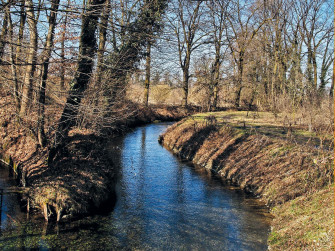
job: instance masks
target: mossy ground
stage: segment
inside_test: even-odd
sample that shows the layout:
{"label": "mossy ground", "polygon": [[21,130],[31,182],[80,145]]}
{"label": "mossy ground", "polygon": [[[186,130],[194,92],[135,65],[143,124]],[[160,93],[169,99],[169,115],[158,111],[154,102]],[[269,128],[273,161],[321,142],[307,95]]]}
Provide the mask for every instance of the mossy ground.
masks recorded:
{"label": "mossy ground", "polygon": [[170,127],[161,138],[163,145],[170,149],[178,155],[216,172],[225,179],[261,197],[270,207],[275,217],[272,225],[273,230],[269,238],[269,249],[274,250],[333,250],[334,212],[334,186],[333,140],[331,135],[309,132],[307,126],[283,115],[261,112],[228,111],[224,112],[195,114]]}

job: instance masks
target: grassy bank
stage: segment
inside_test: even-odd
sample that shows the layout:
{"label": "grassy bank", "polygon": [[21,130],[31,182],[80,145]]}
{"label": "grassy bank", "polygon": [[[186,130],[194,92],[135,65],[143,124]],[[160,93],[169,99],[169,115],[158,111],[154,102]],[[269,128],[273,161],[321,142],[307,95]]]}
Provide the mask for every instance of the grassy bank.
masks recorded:
{"label": "grassy bank", "polygon": [[191,160],[195,163],[215,172],[225,180],[237,185],[259,197],[267,203],[275,217],[272,226],[272,232],[269,238],[269,248],[273,250],[328,250],[333,248],[334,217],[333,212],[334,203],[333,176],[334,171],[332,135],[322,135],[306,131],[305,125],[297,123],[285,123],[289,118],[283,117],[279,114],[274,115],[269,113],[225,112],[197,114],[173,125],[167,131],[160,139],[163,145],[182,158]]}

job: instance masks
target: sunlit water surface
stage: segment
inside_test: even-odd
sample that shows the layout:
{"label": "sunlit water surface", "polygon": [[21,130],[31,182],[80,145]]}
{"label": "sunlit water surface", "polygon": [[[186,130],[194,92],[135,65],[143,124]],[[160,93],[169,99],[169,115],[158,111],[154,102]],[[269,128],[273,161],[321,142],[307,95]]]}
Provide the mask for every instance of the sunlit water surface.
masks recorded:
{"label": "sunlit water surface", "polygon": [[[91,216],[69,223],[64,222],[59,224],[51,223],[47,224],[35,219],[25,219],[25,214],[17,212],[16,197],[6,196],[4,203],[1,218],[0,248],[19,248],[23,249],[36,248],[42,250],[68,248],[72,249],[101,250],[266,250],[270,219],[266,208],[240,190],[225,186],[219,179],[212,177],[201,169],[179,160],[158,144],[157,138],[166,128],[169,124],[153,124],[144,127],[140,127],[129,133],[125,137],[112,142],[110,147],[116,164],[120,165],[116,189],[117,199],[114,209],[107,214]],[[1,186],[6,186],[7,179],[0,179]]]}

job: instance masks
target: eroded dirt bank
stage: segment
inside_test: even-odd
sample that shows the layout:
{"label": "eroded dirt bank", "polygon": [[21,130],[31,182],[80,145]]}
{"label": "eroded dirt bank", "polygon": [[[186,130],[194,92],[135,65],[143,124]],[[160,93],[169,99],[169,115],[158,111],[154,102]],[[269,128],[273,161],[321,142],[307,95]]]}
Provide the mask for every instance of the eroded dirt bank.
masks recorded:
{"label": "eroded dirt bank", "polygon": [[276,250],[333,250],[333,240],[334,220],[333,209],[334,205],[333,194],[333,161],[332,152],[315,148],[278,137],[269,136],[259,132],[253,127],[234,125],[227,123],[214,123],[209,119],[203,121],[192,118],[183,120],[170,127],[160,138],[162,144],[181,158],[193,161],[194,163],[214,172],[227,181],[237,185],[259,197],[267,203],[275,217],[272,226],[272,232],[269,238],[269,249]]}

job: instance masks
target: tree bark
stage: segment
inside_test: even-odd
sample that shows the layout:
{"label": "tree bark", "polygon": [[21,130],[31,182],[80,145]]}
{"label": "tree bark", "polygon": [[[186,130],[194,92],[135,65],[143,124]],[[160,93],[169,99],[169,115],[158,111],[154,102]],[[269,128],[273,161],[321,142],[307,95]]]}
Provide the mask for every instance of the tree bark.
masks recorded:
{"label": "tree bark", "polygon": [[70,84],[69,96],[68,97],[56,131],[53,145],[53,149],[55,149],[62,144],[70,129],[75,125],[80,103],[83,96],[83,92],[87,89],[88,84],[92,74],[94,64],[93,59],[96,54],[96,38],[95,33],[97,29],[99,17],[105,0],[89,0],[87,8],[82,18],[82,25],[80,39],[80,44],[78,64],[76,72],[74,77]]}
{"label": "tree bark", "polygon": [[37,25],[38,13],[35,17],[35,13],[34,6],[32,0],[26,0],[27,12],[27,22],[29,27],[30,41],[30,48],[28,52],[28,57],[26,70],[23,85],[20,112],[20,117],[22,118],[26,115],[30,105],[31,105],[32,101],[31,102],[32,97],[34,77],[34,73],[36,68],[37,54],[37,47],[38,43],[37,39],[38,39]]}
{"label": "tree bark", "polygon": [[[220,74],[220,60],[218,57],[215,61],[214,70],[215,70],[214,75],[213,92],[213,100],[212,109],[215,110],[217,109],[218,99],[219,84]],[[218,53],[216,56],[220,56]]]}
{"label": "tree bark", "polygon": [[146,66],[145,79],[144,88],[145,86],[144,93],[144,105],[147,106],[148,106],[149,94],[150,80],[151,74],[150,76],[151,64],[151,44],[149,40],[147,44],[146,61]]}
{"label": "tree bark", "polygon": [[2,64],[4,51],[6,43],[8,30],[8,23],[10,16],[9,18],[10,13],[9,12],[10,5],[9,2],[5,8],[5,15],[3,21],[2,28],[0,36],[0,65]]}
{"label": "tree bark", "polygon": [[242,88],[243,88],[242,83],[243,79],[244,63],[244,52],[242,49],[239,53],[238,68],[238,75],[236,91],[235,103],[235,107],[238,108],[240,107],[240,103]]}
{"label": "tree bark", "polygon": [[188,105],[188,100],[189,84],[189,65],[188,65],[184,68],[183,69],[183,94],[182,105],[183,107],[187,107]]}
{"label": "tree bark", "polygon": [[104,56],[106,40],[107,32],[107,28],[109,19],[110,9],[110,0],[106,0],[102,13],[101,18],[101,20],[99,24],[99,42],[97,56],[97,85],[101,85],[100,84],[102,78],[102,74],[104,69],[103,63],[104,65]]}
{"label": "tree bark", "polygon": [[[15,55],[15,47],[13,43],[12,43],[10,47],[10,56],[11,68],[14,85],[14,90],[13,94],[15,102],[16,112],[18,112],[18,108],[20,104],[20,102],[18,90],[18,80],[16,68]],[[11,41],[14,41],[14,36],[13,25],[12,20],[10,15],[9,17],[9,32]]]}
{"label": "tree bark", "polygon": [[[60,71],[60,86],[62,90],[64,89],[65,85],[65,44],[67,28],[68,20],[68,12],[66,12],[65,15],[63,26],[63,30],[61,36],[61,51],[60,56],[61,60]],[[66,7],[67,8],[68,8],[70,4],[70,0],[68,0]]]}
{"label": "tree bark", "polygon": [[21,59],[20,57],[21,53],[21,47],[23,39],[24,33],[24,29],[26,20],[25,5],[25,0],[21,0],[20,13],[20,23],[16,48],[15,57],[14,59],[14,54],[12,54],[12,60],[14,64],[12,64],[12,70],[14,78],[14,91],[16,98],[16,107],[17,113],[19,113],[21,105],[21,98],[22,96],[19,89],[23,87],[19,85],[19,80],[18,76],[19,74],[17,65]]}
{"label": "tree bark", "polygon": [[42,55],[42,75],[39,92],[39,99],[38,122],[38,126],[37,130],[39,143],[42,147],[45,146],[46,140],[44,129],[45,119],[45,96],[46,84],[48,76],[49,62],[51,55],[53,47],[54,31],[55,30],[57,14],[60,0],[53,0],[51,3],[50,13],[49,20],[49,27],[43,54]]}

